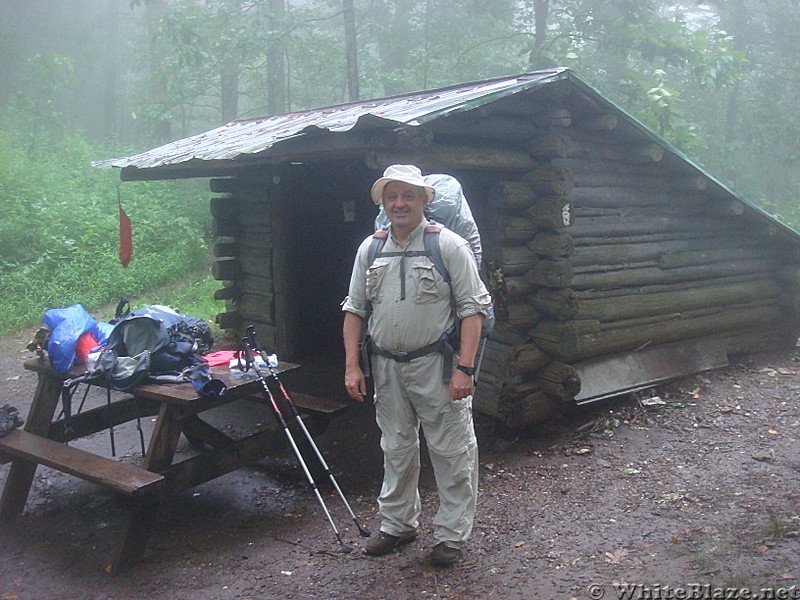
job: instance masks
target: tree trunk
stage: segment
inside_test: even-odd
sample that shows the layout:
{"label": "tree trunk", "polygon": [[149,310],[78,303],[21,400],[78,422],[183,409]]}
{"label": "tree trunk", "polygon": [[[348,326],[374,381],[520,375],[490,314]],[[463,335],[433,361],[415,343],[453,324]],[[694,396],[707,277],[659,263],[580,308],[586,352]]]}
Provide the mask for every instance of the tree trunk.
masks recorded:
{"label": "tree trunk", "polygon": [[[227,48],[227,52],[220,64],[220,110],[222,123],[226,123],[238,119],[239,83],[241,63],[241,51],[238,43],[234,42],[232,47]],[[228,0],[230,14],[232,20],[237,21],[241,18],[242,5],[240,0]]]}
{"label": "tree trunk", "polygon": [[[730,89],[726,105],[726,126],[724,130],[726,144],[733,144],[740,133],[740,116],[742,100],[741,95],[741,81],[737,78]],[[732,17],[728,26],[733,34],[732,39],[733,48],[741,52],[745,52],[744,44],[741,39],[746,39],[750,25],[748,21],[744,0],[733,0],[731,9]]]}
{"label": "tree trunk", "polygon": [[549,14],[549,0],[534,0],[533,4],[534,8],[534,44],[529,57],[529,70],[535,70],[542,69],[551,66],[550,61],[543,56],[542,51],[546,41],[547,29],[547,21]]}
{"label": "tree trunk", "polygon": [[119,0],[108,0],[107,7],[107,20],[108,30],[106,40],[104,86],[103,98],[104,114],[104,133],[107,138],[111,138],[115,135],[117,127],[117,93],[119,53]]}
{"label": "tree trunk", "polygon": [[343,0],[343,8],[344,30],[346,63],[347,83],[348,95],[349,101],[354,102],[360,99],[359,80],[359,73],[357,57],[357,42],[355,12],[353,4],[353,0]]}
{"label": "tree trunk", "polygon": [[172,139],[170,120],[162,115],[166,112],[165,106],[169,103],[167,78],[162,69],[165,57],[165,48],[159,34],[161,22],[165,11],[165,0],[151,0],[145,4],[147,15],[147,23],[149,38],[149,54],[148,58],[150,82],[150,102],[157,107],[152,121],[154,141],[165,142]]}
{"label": "tree trunk", "polygon": [[[286,99],[287,93],[284,51],[280,36],[276,36],[270,43],[267,56],[268,101],[267,110],[270,115],[281,114],[287,112],[287,103]],[[269,0],[270,9],[273,20],[280,24],[283,20],[286,9],[286,0]]]}
{"label": "tree trunk", "polygon": [[388,34],[381,36],[378,43],[379,54],[384,66],[380,71],[384,74],[383,79],[384,93],[389,96],[401,93],[405,90],[405,72],[409,65],[410,51],[412,47],[411,41],[414,37],[411,26],[414,0],[394,0],[385,4],[394,7],[389,16],[384,12],[384,19],[388,21]]}
{"label": "tree trunk", "polygon": [[239,63],[235,58],[231,57],[223,62],[220,80],[221,89],[220,106],[221,118],[223,123],[227,123],[234,120],[238,117],[238,107],[239,93],[238,89],[239,81]]}

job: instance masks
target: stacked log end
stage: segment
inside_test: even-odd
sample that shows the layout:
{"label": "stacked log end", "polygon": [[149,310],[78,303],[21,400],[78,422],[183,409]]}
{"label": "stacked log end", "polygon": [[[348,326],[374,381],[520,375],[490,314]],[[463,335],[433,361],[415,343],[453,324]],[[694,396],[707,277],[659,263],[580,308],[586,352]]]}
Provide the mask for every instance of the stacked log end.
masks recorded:
{"label": "stacked log end", "polygon": [[749,218],[741,203],[706,192],[706,180],[686,165],[662,165],[663,147],[634,141],[638,138],[626,131],[612,132],[622,123],[597,117],[572,118],[570,123],[544,132],[527,143],[536,168],[494,184],[486,201],[493,211],[481,228],[485,235],[485,255],[498,311],[498,331],[490,338],[475,400],[476,408],[515,428],[526,428],[548,419],[571,404],[581,388],[575,365],[583,360],[710,334],[722,336],[729,354],[771,349],[796,342],[799,329],[798,256],[777,244]]}
{"label": "stacked log end", "polygon": [[[552,313],[550,304],[554,302],[561,308],[562,297],[572,277],[572,267],[568,259],[573,249],[572,238],[563,232],[571,225],[574,215],[569,196],[575,183],[571,170],[550,164],[549,155],[563,155],[572,151],[571,140],[564,136],[545,136],[532,140],[529,150],[535,164],[533,169],[521,172],[516,179],[498,180],[488,192],[487,204],[493,209],[483,228],[486,247],[485,259],[488,278],[495,299],[498,324],[488,342],[482,363],[478,390],[474,399],[476,410],[489,414],[512,429],[525,429],[550,419],[570,406],[580,387],[579,376],[573,367],[557,360],[532,340],[531,332]],[[560,126],[568,125],[572,120],[561,120]]]}
{"label": "stacked log end", "polygon": [[218,194],[210,201],[214,232],[212,276],[222,282],[223,287],[215,292],[215,299],[225,300],[225,311],[215,316],[220,329],[229,330],[238,335],[249,325],[255,326],[259,338],[266,347],[274,347],[276,334],[274,301],[272,208],[265,186],[257,182],[237,179],[216,179],[211,181],[211,190]]}

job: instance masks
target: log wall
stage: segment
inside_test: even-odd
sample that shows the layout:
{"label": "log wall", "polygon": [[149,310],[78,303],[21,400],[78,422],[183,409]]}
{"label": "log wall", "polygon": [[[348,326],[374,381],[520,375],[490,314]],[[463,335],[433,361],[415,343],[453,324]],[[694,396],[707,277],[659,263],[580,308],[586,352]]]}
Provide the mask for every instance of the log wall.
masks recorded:
{"label": "log wall", "polygon": [[708,183],[687,164],[683,172],[662,164],[664,149],[651,143],[632,142],[628,131],[615,138],[616,119],[573,115],[558,126],[542,130],[525,143],[536,167],[494,182],[485,201],[493,210],[481,225],[487,270],[497,304],[498,328],[488,341],[475,400],[476,409],[491,415],[513,427],[525,428],[544,420],[572,405],[581,385],[573,365],[581,360],[709,334],[721,334],[730,353],[758,351],[794,342],[798,334],[796,258],[787,264],[788,251],[747,218],[742,202],[716,198],[705,190]]}
{"label": "log wall", "polygon": [[[560,105],[542,106],[535,121],[509,130],[517,143],[512,149],[498,144],[468,145],[461,139],[448,146],[444,138],[456,136],[458,128],[441,131],[430,147],[410,150],[407,156],[390,149],[369,153],[364,160],[373,169],[402,160],[419,163],[425,171],[475,173],[485,196],[468,199],[480,209],[485,274],[495,297],[498,325],[486,344],[474,407],[515,428],[527,428],[573,406],[581,385],[574,365],[582,360],[709,334],[721,334],[730,353],[759,351],[797,340],[800,299],[800,259],[777,241],[741,202],[708,188],[709,182],[686,162],[665,159],[664,149],[612,115],[570,111],[559,96]],[[253,323],[266,346],[279,346],[291,321],[286,261],[276,254],[284,249],[276,223],[284,222],[275,211],[267,185],[239,180],[213,179],[211,189],[219,195],[210,201],[216,237],[213,273],[223,284],[216,297],[226,300],[226,311],[216,318],[222,328],[236,330]],[[493,120],[477,120],[470,134],[492,138]]]}
{"label": "log wall", "polygon": [[213,250],[212,276],[222,282],[223,287],[215,293],[215,299],[225,299],[226,311],[217,315],[216,321],[221,328],[241,332],[246,325],[254,325],[263,345],[273,349],[276,345],[276,293],[274,263],[275,234],[274,229],[273,207],[265,182],[234,179],[216,179],[211,181],[211,191],[218,193],[210,201],[215,238]]}

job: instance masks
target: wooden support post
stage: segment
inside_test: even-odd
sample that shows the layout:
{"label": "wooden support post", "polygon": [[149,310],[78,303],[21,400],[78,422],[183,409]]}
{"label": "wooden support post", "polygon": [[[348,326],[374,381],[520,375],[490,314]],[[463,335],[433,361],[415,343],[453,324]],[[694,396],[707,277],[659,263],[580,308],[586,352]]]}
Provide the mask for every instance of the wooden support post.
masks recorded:
{"label": "wooden support post", "polygon": [[[63,384],[63,379],[50,370],[49,366],[44,366],[46,361],[39,360],[40,368],[46,371],[39,370],[37,387],[29,413],[24,426],[25,431],[42,436],[46,436],[53,418]],[[0,523],[23,512],[28,497],[37,466],[35,463],[16,459],[11,465],[0,500]]]}

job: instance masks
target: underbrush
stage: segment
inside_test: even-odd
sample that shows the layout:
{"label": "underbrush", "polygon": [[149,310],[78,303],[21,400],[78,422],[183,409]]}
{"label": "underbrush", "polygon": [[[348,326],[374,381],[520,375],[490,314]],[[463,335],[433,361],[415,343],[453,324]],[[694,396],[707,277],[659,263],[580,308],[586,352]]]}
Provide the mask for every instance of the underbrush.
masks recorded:
{"label": "underbrush", "polygon": [[[0,297],[0,334],[38,325],[46,309],[81,304],[91,313],[124,297],[140,297],[150,290],[171,290],[178,300],[198,296],[191,302],[208,314],[197,315],[208,319],[221,310],[211,306],[215,283],[206,275],[211,221],[206,183],[201,181],[119,183],[118,171],[101,171],[91,166],[91,161],[129,152],[125,150],[94,147],[78,134],[66,134],[49,138],[47,147],[31,148],[7,121],[0,120]],[[128,267],[123,269],[119,261],[119,206],[123,207],[132,221],[134,255]],[[208,300],[200,302],[199,295],[209,293]],[[168,294],[162,302],[175,305]]]}
{"label": "underbrush", "polygon": [[[222,340],[227,335],[215,325],[214,317],[225,309],[224,301],[214,299],[214,292],[221,287],[220,282],[216,281],[207,272],[203,271],[190,275],[179,281],[153,289],[148,290],[141,294],[126,296],[132,307],[139,307],[154,304],[166,305],[182,313],[199,317],[209,322],[215,340]],[[109,306],[104,310],[97,311],[95,318],[104,319],[112,318],[114,306]]]}

